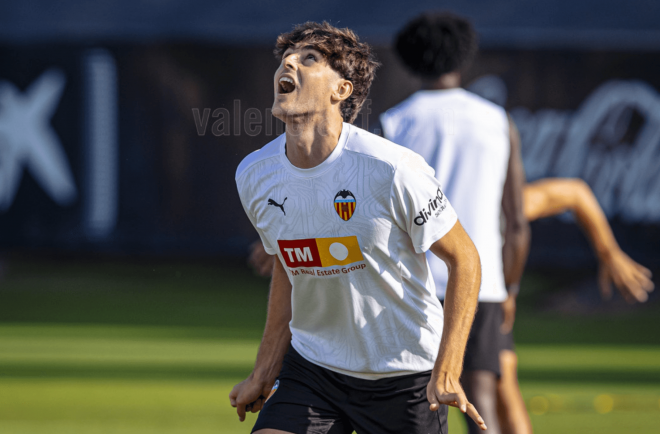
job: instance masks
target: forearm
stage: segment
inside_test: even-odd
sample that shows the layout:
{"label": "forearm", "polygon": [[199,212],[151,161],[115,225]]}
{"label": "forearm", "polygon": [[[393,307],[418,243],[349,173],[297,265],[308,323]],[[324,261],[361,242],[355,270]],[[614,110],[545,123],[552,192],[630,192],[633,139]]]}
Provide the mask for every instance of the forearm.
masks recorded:
{"label": "forearm", "polygon": [[281,368],[283,358],[287,351],[291,340],[291,335],[289,324],[291,317],[291,284],[278,258],[276,258],[271,285],[268,307],[268,311],[265,329],[252,376],[256,379],[265,383],[273,383]]}
{"label": "forearm", "polygon": [[573,208],[574,214],[576,219],[585,232],[594,249],[600,261],[608,261],[612,252],[620,250],[606,217],[592,191],[587,185],[581,182],[576,194],[576,199]]}
{"label": "forearm", "polygon": [[427,387],[427,396],[431,411],[437,411],[441,404],[456,406],[478,424],[482,430],[486,430],[486,425],[476,409],[467,399],[460,383],[464,354],[477,305],[481,281],[481,267],[479,255],[472,241],[458,220],[453,228],[443,237],[432,245],[430,251],[446,263],[449,273],[449,277],[445,295],[444,314],[444,325],[439,349],[432,375]]}
{"label": "forearm", "polygon": [[478,254],[472,244],[473,251],[458,260],[454,264],[448,265],[450,270],[444,304],[444,324],[442,338],[437,359],[434,370],[439,375],[443,373],[460,376],[465,348],[477,305],[481,279],[481,268]]}

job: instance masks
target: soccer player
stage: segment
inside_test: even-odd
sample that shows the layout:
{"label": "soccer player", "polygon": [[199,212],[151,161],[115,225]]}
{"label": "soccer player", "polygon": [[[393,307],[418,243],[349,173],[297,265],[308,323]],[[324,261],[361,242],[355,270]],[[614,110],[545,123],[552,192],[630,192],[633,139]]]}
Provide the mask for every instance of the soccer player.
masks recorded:
{"label": "soccer player", "polygon": [[[476,35],[469,20],[449,13],[426,13],[407,24],[396,37],[395,50],[407,68],[422,79],[422,89],[382,115],[380,121],[385,137],[418,153],[436,170],[436,176],[456,210],[467,232],[476,245],[482,263],[482,277],[478,308],[467,346],[462,383],[469,400],[477,406],[491,433],[499,433],[496,394],[500,371],[499,354],[502,343],[500,328],[503,318],[502,304],[507,298],[507,290],[516,291],[522,274],[529,246],[529,227],[523,213],[522,192],[525,180],[518,142],[513,134],[514,128],[505,111],[500,107],[461,88],[461,72],[477,50]],[[449,281],[446,264],[428,256],[439,299],[445,299]],[[503,246],[500,228],[500,214],[503,210],[506,220]],[[467,419],[470,433],[478,432],[478,426]]]}
{"label": "soccer player", "polygon": [[[446,432],[447,405],[457,406],[483,429],[487,428],[474,406],[467,400],[459,382],[464,351],[481,284],[479,255],[430,168],[418,154],[351,125],[367,95],[377,65],[369,48],[351,31],[326,24],[306,23],[277,38],[275,54],[282,62],[275,73],[273,114],[286,123],[286,133],[244,159],[237,169],[236,180],[243,207],[260,236],[267,254],[275,255],[266,326],[252,374],[232,389],[229,398],[242,422],[247,411],[261,411],[252,432],[261,434],[278,433],[435,433]],[[449,267],[444,310],[437,298],[424,253],[430,250]]]}
{"label": "soccer player", "polygon": [[[527,184],[524,189],[523,197],[525,217],[530,221],[559,214],[566,211],[572,212],[592,244],[599,262],[599,287],[604,300],[612,297],[612,283],[629,303],[642,302],[648,300],[648,293],[654,289],[650,270],[637,263],[622,251],[615,239],[606,218],[591,189],[585,182],[579,179],[548,178]],[[513,338],[511,332],[515,315],[515,294],[507,302],[502,330],[505,335],[505,343],[500,353],[501,375],[498,385],[498,411],[501,428],[504,434],[532,434],[532,428],[519,387],[517,377],[517,357],[514,351]]]}

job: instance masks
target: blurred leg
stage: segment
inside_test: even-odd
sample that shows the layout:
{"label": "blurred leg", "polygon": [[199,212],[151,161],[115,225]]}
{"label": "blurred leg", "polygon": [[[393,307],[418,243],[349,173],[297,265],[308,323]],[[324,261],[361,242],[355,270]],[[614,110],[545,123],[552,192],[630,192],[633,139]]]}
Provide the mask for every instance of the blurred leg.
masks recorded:
{"label": "blurred leg", "polygon": [[500,423],[500,427],[503,434],[531,434],[533,431],[531,423],[523,398],[521,394],[517,377],[517,357],[514,351],[506,350],[502,350],[500,353],[500,362],[501,376],[497,384],[497,411]]}
{"label": "blurred leg", "polygon": [[[481,370],[468,370],[463,372],[461,379],[462,385],[468,399],[475,407],[486,423],[488,434],[500,434],[500,431],[497,412],[497,377],[495,373],[491,371]],[[483,433],[480,429],[470,418],[466,416],[468,431],[470,434]]]}

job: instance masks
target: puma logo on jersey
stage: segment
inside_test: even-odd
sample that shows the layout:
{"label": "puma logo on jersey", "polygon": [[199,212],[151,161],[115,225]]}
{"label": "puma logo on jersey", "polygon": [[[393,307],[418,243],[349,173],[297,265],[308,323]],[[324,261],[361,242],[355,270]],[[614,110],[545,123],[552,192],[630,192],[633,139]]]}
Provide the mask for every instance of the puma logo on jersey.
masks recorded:
{"label": "puma logo on jersey", "polygon": [[278,240],[278,244],[280,249],[281,254],[287,266],[291,268],[304,267],[328,267],[338,265],[345,265],[364,260],[358,240],[356,236],[319,238],[291,240]]}
{"label": "puma logo on jersey", "polygon": [[426,207],[422,208],[422,209],[414,219],[414,223],[419,226],[423,225],[427,222],[429,218],[433,216],[438,217],[442,211],[446,208],[446,204],[443,203],[445,197],[443,193],[439,187],[434,198],[429,199],[428,206],[428,212]]}
{"label": "puma logo on jersey", "polygon": [[282,204],[279,204],[272,199],[269,198],[268,201],[268,205],[272,205],[280,208],[284,214],[285,216],[286,214],[286,213],[284,209],[284,204],[288,198],[289,197],[285,197],[284,202],[283,200]]}

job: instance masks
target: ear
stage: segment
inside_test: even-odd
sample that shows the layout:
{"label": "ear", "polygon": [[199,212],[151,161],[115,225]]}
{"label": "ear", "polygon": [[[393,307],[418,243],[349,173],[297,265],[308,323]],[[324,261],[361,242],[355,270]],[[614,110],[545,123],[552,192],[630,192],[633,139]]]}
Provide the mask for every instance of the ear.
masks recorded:
{"label": "ear", "polygon": [[343,79],[338,82],[335,90],[332,95],[332,102],[340,102],[346,100],[353,92],[353,84],[348,80]]}

